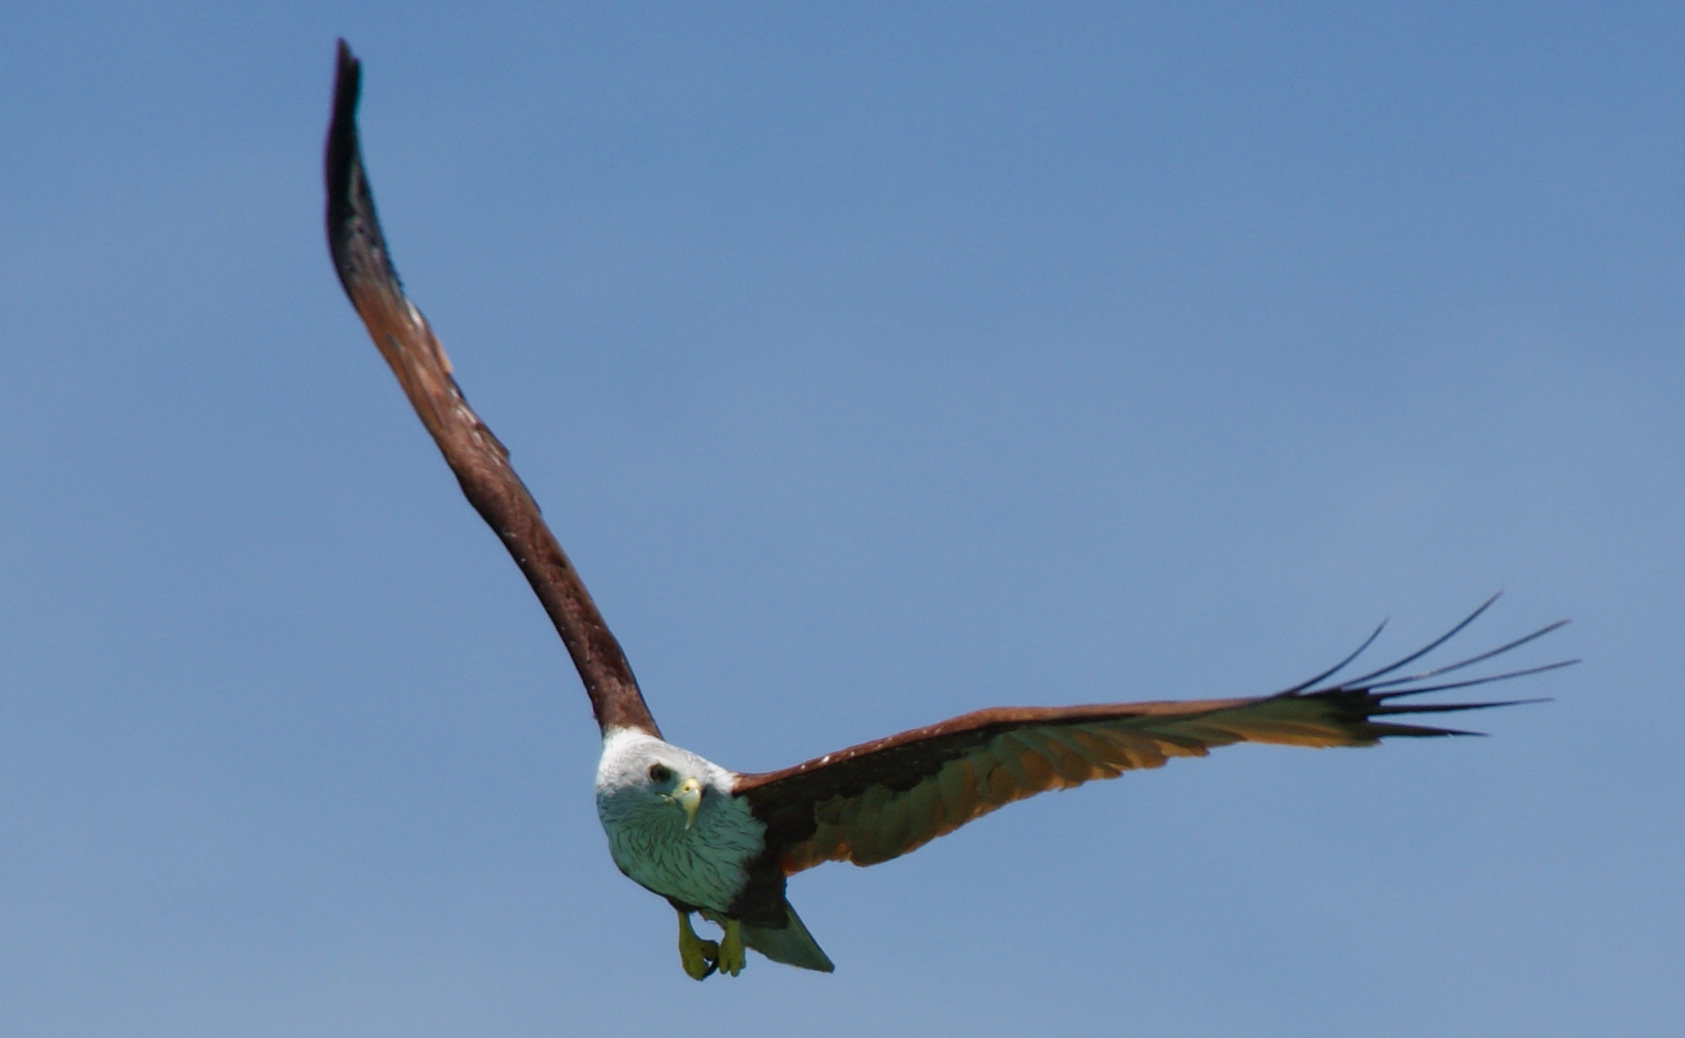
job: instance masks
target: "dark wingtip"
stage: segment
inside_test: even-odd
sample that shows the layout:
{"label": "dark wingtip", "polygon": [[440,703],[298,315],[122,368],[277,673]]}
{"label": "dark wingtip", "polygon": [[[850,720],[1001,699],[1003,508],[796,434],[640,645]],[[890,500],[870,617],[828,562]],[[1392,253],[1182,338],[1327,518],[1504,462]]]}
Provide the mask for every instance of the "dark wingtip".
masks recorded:
{"label": "dark wingtip", "polygon": [[352,189],[353,171],[360,164],[358,137],[355,116],[360,93],[361,66],[342,37],[338,42],[337,63],[331,120],[325,148],[324,170],[327,205],[327,229],[330,247],[337,267],[343,267],[340,261],[345,228],[353,212]]}
{"label": "dark wingtip", "polygon": [[389,259],[361,157],[356,115],[360,94],[361,65],[343,39],[338,40],[337,63],[332,115],[325,148],[326,228],[330,253],[343,288],[351,295],[353,281],[364,279],[401,294],[401,286]]}
{"label": "dark wingtip", "polygon": [[355,112],[360,92],[361,63],[357,60],[345,40],[341,37],[337,44],[337,55],[333,119],[330,131],[330,142],[348,139],[354,146],[356,141]]}
{"label": "dark wingtip", "polygon": [[1552,697],[1531,697],[1504,701],[1489,701],[1465,703],[1433,704],[1420,704],[1397,706],[1384,705],[1374,709],[1370,713],[1371,717],[1401,714],[1420,714],[1442,712],[1457,712],[1542,703],[1553,701]]}
{"label": "dark wingtip", "polygon": [[[1543,698],[1440,704],[1412,704],[1392,702],[1407,697],[1510,681],[1575,665],[1577,658],[1459,680],[1432,680],[1507,654],[1563,627],[1568,621],[1552,623],[1486,651],[1442,665],[1397,677],[1388,677],[1440,647],[1486,612],[1499,596],[1493,595],[1455,626],[1420,649],[1388,665],[1353,678],[1305,691],[1305,683],[1285,694],[1321,698],[1341,705],[1340,709],[1352,711],[1350,720],[1367,725],[1373,737],[1475,735],[1484,733],[1393,723],[1378,718],[1412,714],[1446,713],[1495,708],[1549,701]],[[1332,670],[1337,671],[1354,658],[1355,653]],[[1373,634],[1360,648],[1360,652],[1374,640]],[[1316,681],[1324,681],[1332,674],[1326,671]]]}

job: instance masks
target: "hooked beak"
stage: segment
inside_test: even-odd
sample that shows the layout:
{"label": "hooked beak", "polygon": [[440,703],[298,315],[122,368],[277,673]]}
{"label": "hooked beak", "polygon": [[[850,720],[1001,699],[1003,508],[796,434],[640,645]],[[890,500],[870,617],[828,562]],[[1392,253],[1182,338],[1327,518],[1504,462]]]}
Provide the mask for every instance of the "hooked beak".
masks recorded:
{"label": "hooked beak", "polygon": [[696,815],[699,809],[702,796],[702,785],[696,778],[686,778],[674,794],[667,798],[683,809],[686,815],[686,827],[687,831],[694,823]]}

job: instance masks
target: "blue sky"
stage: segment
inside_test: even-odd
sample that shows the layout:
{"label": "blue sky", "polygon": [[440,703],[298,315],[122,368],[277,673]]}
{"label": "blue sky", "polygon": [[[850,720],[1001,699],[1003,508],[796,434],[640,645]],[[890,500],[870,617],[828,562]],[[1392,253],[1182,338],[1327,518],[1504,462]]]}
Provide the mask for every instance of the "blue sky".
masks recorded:
{"label": "blue sky", "polygon": [[[0,1006],[19,1035],[586,1034],[904,1033],[1375,1036],[1665,1034],[1685,1026],[1685,769],[1681,765],[1685,529],[1683,16],[1677,5],[350,4],[12,4],[0,13],[0,295],[14,395],[0,416]],[[1269,693],[1322,669],[1390,615],[1381,654],[1414,649],[1498,588],[1508,592],[1463,644],[1479,650],[1566,615],[1576,622],[1519,661],[1587,660],[1513,690],[1554,701],[1478,717],[1493,737],[1324,752],[1246,747],[1011,807],[896,863],[803,873],[790,896],[840,969],[829,978],[766,963],[697,986],[679,972],[670,909],[613,870],[589,797],[597,734],[568,660],[517,572],[465,503],[337,288],[321,235],[320,154],[338,35],[365,60],[364,149],[398,267],[618,633],[670,738],[735,769],[764,770],[980,706]]]}

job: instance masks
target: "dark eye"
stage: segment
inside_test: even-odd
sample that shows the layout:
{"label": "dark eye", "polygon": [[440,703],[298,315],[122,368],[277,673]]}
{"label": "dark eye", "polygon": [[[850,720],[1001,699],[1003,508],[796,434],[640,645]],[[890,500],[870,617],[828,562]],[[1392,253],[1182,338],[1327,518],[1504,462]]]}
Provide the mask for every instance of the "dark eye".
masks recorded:
{"label": "dark eye", "polygon": [[663,783],[669,780],[672,776],[671,770],[666,766],[659,763],[651,765],[648,770],[648,774],[651,780],[659,783]]}

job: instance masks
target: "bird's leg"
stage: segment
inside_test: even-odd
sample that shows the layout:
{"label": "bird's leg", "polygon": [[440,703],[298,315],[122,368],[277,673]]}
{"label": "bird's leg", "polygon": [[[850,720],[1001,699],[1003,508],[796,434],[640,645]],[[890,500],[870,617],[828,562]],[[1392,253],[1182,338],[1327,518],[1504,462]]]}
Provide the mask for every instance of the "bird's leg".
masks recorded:
{"label": "bird's leg", "polygon": [[717,966],[723,972],[736,977],[746,965],[746,954],[741,933],[741,923],[738,919],[726,918],[722,923],[724,934],[718,950]]}
{"label": "bird's leg", "polygon": [[714,972],[719,964],[720,948],[717,942],[700,938],[693,930],[689,912],[679,911],[679,948],[683,969],[693,979],[701,981]]}

